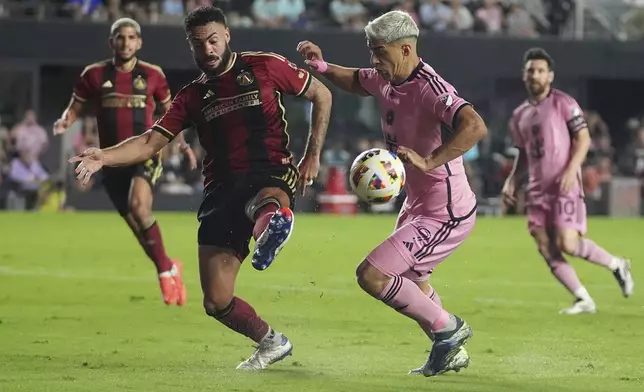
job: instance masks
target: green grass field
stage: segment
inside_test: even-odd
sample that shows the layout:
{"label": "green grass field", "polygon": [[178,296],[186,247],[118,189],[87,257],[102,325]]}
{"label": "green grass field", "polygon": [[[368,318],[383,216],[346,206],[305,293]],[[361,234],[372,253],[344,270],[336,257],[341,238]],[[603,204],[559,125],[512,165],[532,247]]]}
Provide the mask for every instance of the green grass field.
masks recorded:
{"label": "green grass field", "polygon": [[[193,214],[158,214],[169,254],[184,261],[189,293],[189,306],[167,308],[161,301],[152,266],[116,214],[75,214],[56,215],[0,214],[0,391],[278,391],[282,392],[371,391],[639,391],[644,391],[644,286],[636,286],[635,296],[624,300],[610,272],[580,260],[573,261],[581,277],[598,304],[598,315],[561,316],[556,313],[572,300],[551,276],[527,235],[523,219],[480,219],[475,231],[466,244],[436,270],[432,280],[448,310],[465,317],[475,330],[468,347],[473,361],[465,371],[432,378],[406,375],[407,371],[424,363],[430,343],[414,323],[362,293],[355,283],[354,270],[365,254],[392,230],[394,216],[368,216],[345,218],[298,215],[295,235],[270,270],[258,273],[249,264],[243,268],[237,287],[238,294],[256,307],[257,311],[278,330],[286,333],[294,344],[294,355],[261,374],[238,374],[233,368],[253,351],[251,342],[233,333],[203,314],[196,261],[196,222]],[[590,236],[613,252],[633,258],[634,279],[644,279],[644,271],[641,267],[643,222],[636,220],[594,220],[590,222]]]}

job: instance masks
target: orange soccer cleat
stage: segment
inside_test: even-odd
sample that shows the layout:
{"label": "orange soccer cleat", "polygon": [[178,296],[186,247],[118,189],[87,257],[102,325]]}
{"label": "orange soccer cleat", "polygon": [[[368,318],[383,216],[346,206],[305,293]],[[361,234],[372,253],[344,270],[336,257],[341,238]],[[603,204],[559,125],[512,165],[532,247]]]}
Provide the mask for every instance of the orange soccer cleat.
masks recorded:
{"label": "orange soccer cleat", "polygon": [[163,300],[166,305],[175,305],[182,306],[186,303],[187,297],[187,292],[182,280],[182,265],[180,261],[176,260],[173,262],[173,266],[171,270],[159,274],[159,279]]}
{"label": "orange soccer cleat", "polygon": [[176,295],[176,303],[178,306],[182,306],[186,303],[187,299],[187,291],[182,279],[182,275],[183,269],[182,263],[178,260],[173,260],[174,265],[172,271],[172,276],[174,280]]}

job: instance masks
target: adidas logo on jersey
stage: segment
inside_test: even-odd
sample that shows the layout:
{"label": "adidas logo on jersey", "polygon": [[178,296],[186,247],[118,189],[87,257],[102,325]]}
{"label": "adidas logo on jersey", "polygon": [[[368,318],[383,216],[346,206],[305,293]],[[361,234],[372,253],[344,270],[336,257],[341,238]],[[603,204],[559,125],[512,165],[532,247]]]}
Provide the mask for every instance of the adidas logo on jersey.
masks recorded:
{"label": "adidas logo on jersey", "polygon": [[108,80],[104,82],[102,86],[104,88],[112,88],[113,86],[112,82],[109,80]]}
{"label": "adidas logo on jersey", "polygon": [[204,100],[209,98],[215,95],[214,94],[212,91],[213,90],[208,90],[208,91],[204,96],[203,98]]}
{"label": "adidas logo on jersey", "polygon": [[414,244],[415,243],[404,241],[403,240],[403,245],[411,252],[413,248]]}

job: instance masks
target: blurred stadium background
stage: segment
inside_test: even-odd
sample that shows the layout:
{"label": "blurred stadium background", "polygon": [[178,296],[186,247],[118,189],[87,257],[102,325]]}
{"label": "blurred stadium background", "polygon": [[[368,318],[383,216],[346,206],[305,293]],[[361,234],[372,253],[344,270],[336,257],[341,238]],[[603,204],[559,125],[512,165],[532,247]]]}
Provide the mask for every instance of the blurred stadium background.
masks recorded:
{"label": "blurred stadium background", "polygon": [[[522,52],[535,45],[547,49],[557,61],[555,86],[573,95],[584,108],[593,140],[583,176],[591,220],[590,230],[610,251],[636,258],[641,251],[644,155],[644,0],[245,0],[0,0],[0,209],[43,211],[39,214],[0,213],[0,391],[220,390],[225,391],[390,391],[428,388],[455,391],[643,391],[641,346],[644,342],[643,303],[639,296],[624,301],[612,276],[588,264],[576,263],[580,275],[596,297],[600,311],[596,316],[561,319],[555,313],[570,300],[550,275],[526,232],[523,217],[481,219],[474,234],[432,280],[446,303],[470,321],[476,332],[470,348],[474,365],[464,373],[430,381],[404,378],[404,372],[423,362],[428,340],[408,322],[368,298],[354,285],[354,266],[391,231],[399,201],[376,210],[356,203],[349,193],[346,172],[354,157],[366,148],[383,145],[375,100],[352,97],[334,89],[334,106],[319,178],[308,195],[297,202],[299,229],[274,268],[260,274],[245,268],[238,289],[294,341],[296,356],[262,378],[238,379],[230,369],[251,350],[244,341],[202,315],[196,264],[195,215],[202,188],[200,171],[191,171],[172,143],[164,153],[164,175],[155,200],[155,214],[163,224],[166,247],[184,260],[190,293],[189,309],[163,309],[150,264],[113,209],[97,180],[84,187],[76,183],[66,159],[97,143],[96,120],[88,115],[62,137],[52,137],[52,125],[67,104],[75,82],[85,65],[110,57],[107,40],[110,20],[130,15],[143,25],[142,59],[163,66],[173,93],[197,76],[181,26],[183,16],[196,7],[212,3],[228,11],[233,50],[276,51],[301,65],[295,46],[303,38],[320,44],[328,61],[353,66],[368,66],[369,58],[361,29],[371,17],[396,7],[411,12],[423,28],[419,51],[424,58],[482,113],[490,131],[488,137],[466,154],[466,167],[483,216],[523,215],[523,205],[506,212],[498,198],[515,153],[509,141],[508,122],[512,111],[525,97],[520,75]],[[304,100],[286,100],[292,146],[300,154],[307,136],[309,108]],[[40,168],[29,176],[16,175],[15,167],[25,160],[37,160]],[[196,138],[189,131],[185,136],[199,153]],[[109,213],[61,213],[74,210],[105,211]],[[639,267],[634,259],[633,270],[637,281]]]}
{"label": "blurred stadium background", "polygon": [[[233,50],[274,50],[300,63],[294,46],[304,38],[319,43],[330,61],[359,67],[369,64],[361,30],[367,20],[385,10],[398,8],[410,11],[424,29],[419,53],[466,96],[483,115],[490,129],[489,137],[466,155],[468,174],[480,201],[482,214],[501,214],[498,196],[514,152],[509,143],[507,128],[512,109],[525,97],[520,79],[521,53],[534,44],[551,51],[557,62],[557,86],[573,95],[585,109],[594,142],[584,170],[584,183],[591,213],[609,215],[638,215],[641,210],[640,181],[644,173],[644,48],[640,43],[644,30],[644,1],[611,0],[415,1],[383,0],[233,0],[212,2],[227,11],[233,31]],[[62,0],[38,1],[1,0],[0,5],[0,59],[0,209],[111,209],[108,200],[100,189],[100,180],[81,188],[70,177],[66,158],[96,143],[95,119],[87,116],[62,138],[52,138],[52,124],[68,102],[74,82],[85,65],[111,56],[107,45],[108,21],[121,16],[132,16],[143,24],[144,45],[139,57],[162,66],[174,92],[197,75],[180,27],[184,13],[211,1]],[[323,158],[323,171],[314,191],[297,205],[300,210],[354,212],[352,197],[339,197],[346,192],[346,169],[359,151],[382,144],[375,100],[352,97],[335,90],[333,117]],[[169,145],[164,156],[164,175],[155,206],[157,210],[194,209],[200,195],[201,175],[188,170],[175,145]],[[308,110],[304,101],[293,99],[287,101],[289,131],[295,152],[301,151],[307,130]],[[36,182],[11,177],[12,162],[19,160],[21,152],[37,156],[44,169]],[[196,137],[187,133],[199,153]]]}

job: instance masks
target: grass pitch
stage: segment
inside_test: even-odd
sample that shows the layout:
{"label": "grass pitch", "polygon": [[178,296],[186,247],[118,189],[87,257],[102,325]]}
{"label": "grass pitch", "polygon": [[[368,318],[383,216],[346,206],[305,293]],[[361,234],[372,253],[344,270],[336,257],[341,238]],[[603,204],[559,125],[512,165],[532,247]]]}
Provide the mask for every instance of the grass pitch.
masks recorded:
{"label": "grass pitch", "polygon": [[467,319],[475,333],[467,347],[473,357],[469,370],[431,378],[406,375],[407,371],[424,363],[430,343],[415,324],[361,292],[354,280],[355,265],[393,229],[394,216],[331,217],[299,214],[294,236],[271,268],[260,273],[247,264],[242,270],[236,293],[253,305],[263,318],[293,341],[295,355],[259,374],[236,373],[235,366],[253,352],[251,341],[233,333],[203,314],[196,260],[196,221],[193,214],[157,214],[169,254],[184,261],[190,301],[185,308],[163,306],[152,266],[116,213],[55,215],[37,214],[0,214],[0,391],[235,391],[274,391],[287,392],[348,391],[352,392],[399,391],[620,391],[644,391],[644,293],[644,270],[639,265],[643,255],[642,235],[644,224],[637,220],[590,220],[590,237],[612,252],[632,258],[636,288],[634,297],[624,300],[610,272],[580,260],[572,261],[598,306],[597,315],[561,316],[556,313],[572,300],[551,275],[526,232],[524,219],[480,219],[470,240],[436,270],[431,280],[447,309]]}

